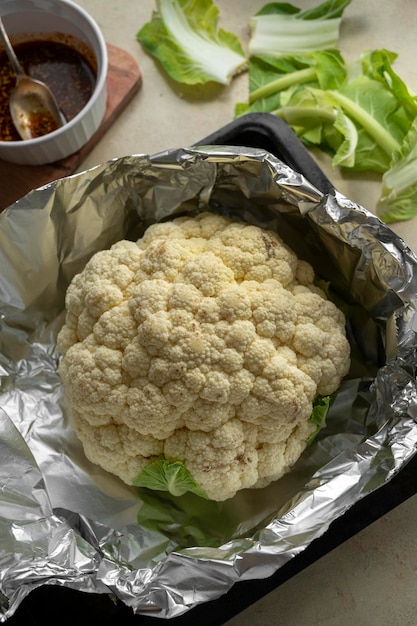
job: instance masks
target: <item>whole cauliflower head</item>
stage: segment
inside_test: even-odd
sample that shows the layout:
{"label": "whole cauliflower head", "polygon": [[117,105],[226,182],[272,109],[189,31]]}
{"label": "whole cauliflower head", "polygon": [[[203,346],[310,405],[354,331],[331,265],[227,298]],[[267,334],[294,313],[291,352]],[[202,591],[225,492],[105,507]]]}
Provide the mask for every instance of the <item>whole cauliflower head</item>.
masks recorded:
{"label": "whole cauliflower head", "polygon": [[316,426],[309,421],[315,397],[336,392],[351,363],[343,313],[314,284],[314,271],[308,263],[297,258],[276,233],[207,212],[194,217],[183,217],[150,226],[138,242],[122,241],[94,255],[81,273],[75,276],[66,294],[66,321],[57,339],[62,355],[60,371],[75,430],[89,459],[130,484],[156,459],[181,462],[208,498],[221,501],[232,497],[239,489],[264,486],[285,474],[300,456]]}

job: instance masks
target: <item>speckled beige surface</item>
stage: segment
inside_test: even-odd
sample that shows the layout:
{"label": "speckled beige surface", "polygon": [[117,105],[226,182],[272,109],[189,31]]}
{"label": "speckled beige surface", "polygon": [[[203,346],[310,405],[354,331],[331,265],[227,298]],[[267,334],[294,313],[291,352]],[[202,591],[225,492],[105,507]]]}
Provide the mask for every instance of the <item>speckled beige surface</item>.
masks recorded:
{"label": "speckled beige surface", "polygon": [[[417,625],[417,496],[415,496],[295,577],[229,622],[227,626],[267,626],[274,625],[297,626],[411,626]],[[148,20],[155,5],[154,0],[124,0],[120,2],[105,0],[78,0],[80,4],[96,19],[108,42],[125,49],[137,60],[143,75],[142,89],[83,165],[83,169],[125,154],[153,153],[170,148],[190,145],[232,120],[235,102],[247,100],[247,75],[241,75],[228,87],[212,93],[210,98],[204,98],[199,89],[180,94],[159,70],[152,59],[145,54],[135,38],[136,32]],[[341,32],[341,48],[347,58],[353,60],[361,51],[371,48],[387,48],[398,53],[395,69],[410,87],[417,91],[416,0],[353,0],[346,10]],[[378,194],[379,183],[364,176],[342,176],[331,168],[328,159],[316,154],[319,163],[337,188],[353,200],[373,211]],[[249,39],[248,18],[265,4],[266,0],[215,0],[221,14],[221,25],[237,34],[245,45]],[[392,227],[417,252],[417,218]],[[319,4],[316,0],[292,0],[297,6],[305,8]]]}

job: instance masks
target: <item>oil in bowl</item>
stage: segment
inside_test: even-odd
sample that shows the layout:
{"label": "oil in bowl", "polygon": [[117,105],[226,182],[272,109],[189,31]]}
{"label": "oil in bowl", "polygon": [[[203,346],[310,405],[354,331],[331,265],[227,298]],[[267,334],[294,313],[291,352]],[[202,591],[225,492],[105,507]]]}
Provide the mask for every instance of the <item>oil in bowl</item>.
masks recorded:
{"label": "oil in bowl", "polygon": [[[16,35],[12,42],[17,56],[24,69],[32,78],[42,81],[47,85],[54,95],[64,119],[68,123],[83,109],[90,99],[93,93],[96,81],[97,71],[95,56],[86,44],[73,36],[60,33],[49,33],[45,34]],[[0,141],[19,141],[20,137],[14,126],[9,109],[9,99],[16,80],[14,71],[8,59],[5,51],[1,48],[0,53]],[[50,118],[41,115],[31,118],[32,136],[37,137],[56,130],[56,125]]]}

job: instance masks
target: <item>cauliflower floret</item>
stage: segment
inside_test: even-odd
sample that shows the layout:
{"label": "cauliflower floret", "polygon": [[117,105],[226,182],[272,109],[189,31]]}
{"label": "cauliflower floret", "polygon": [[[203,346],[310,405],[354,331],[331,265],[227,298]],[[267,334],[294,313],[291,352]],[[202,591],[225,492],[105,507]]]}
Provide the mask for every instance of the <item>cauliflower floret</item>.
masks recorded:
{"label": "cauliflower floret", "polygon": [[184,217],[149,227],[138,243],[122,241],[93,257],[82,272],[73,279],[66,296],[67,320],[57,339],[62,355],[60,370],[75,429],[89,459],[133,485],[139,473],[157,458],[182,462],[208,497],[220,501],[231,497],[242,488],[265,486],[288,471],[303,451],[315,426],[309,421],[315,396],[335,392],[349,369],[350,351],[344,328],[344,316],[313,283],[314,270],[291,251],[276,233],[205,212],[195,217]]}

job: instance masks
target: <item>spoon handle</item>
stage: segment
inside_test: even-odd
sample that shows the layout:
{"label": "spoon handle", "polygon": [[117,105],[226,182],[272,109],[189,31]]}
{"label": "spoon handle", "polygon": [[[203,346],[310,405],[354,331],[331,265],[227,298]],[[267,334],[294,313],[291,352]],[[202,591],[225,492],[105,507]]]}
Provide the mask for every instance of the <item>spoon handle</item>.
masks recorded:
{"label": "spoon handle", "polygon": [[0,16],[0,38],[4,44],[5,50],[12,66],[16,76],[25,75],[25,72],[17,58],[5,29],[2,20]]}

